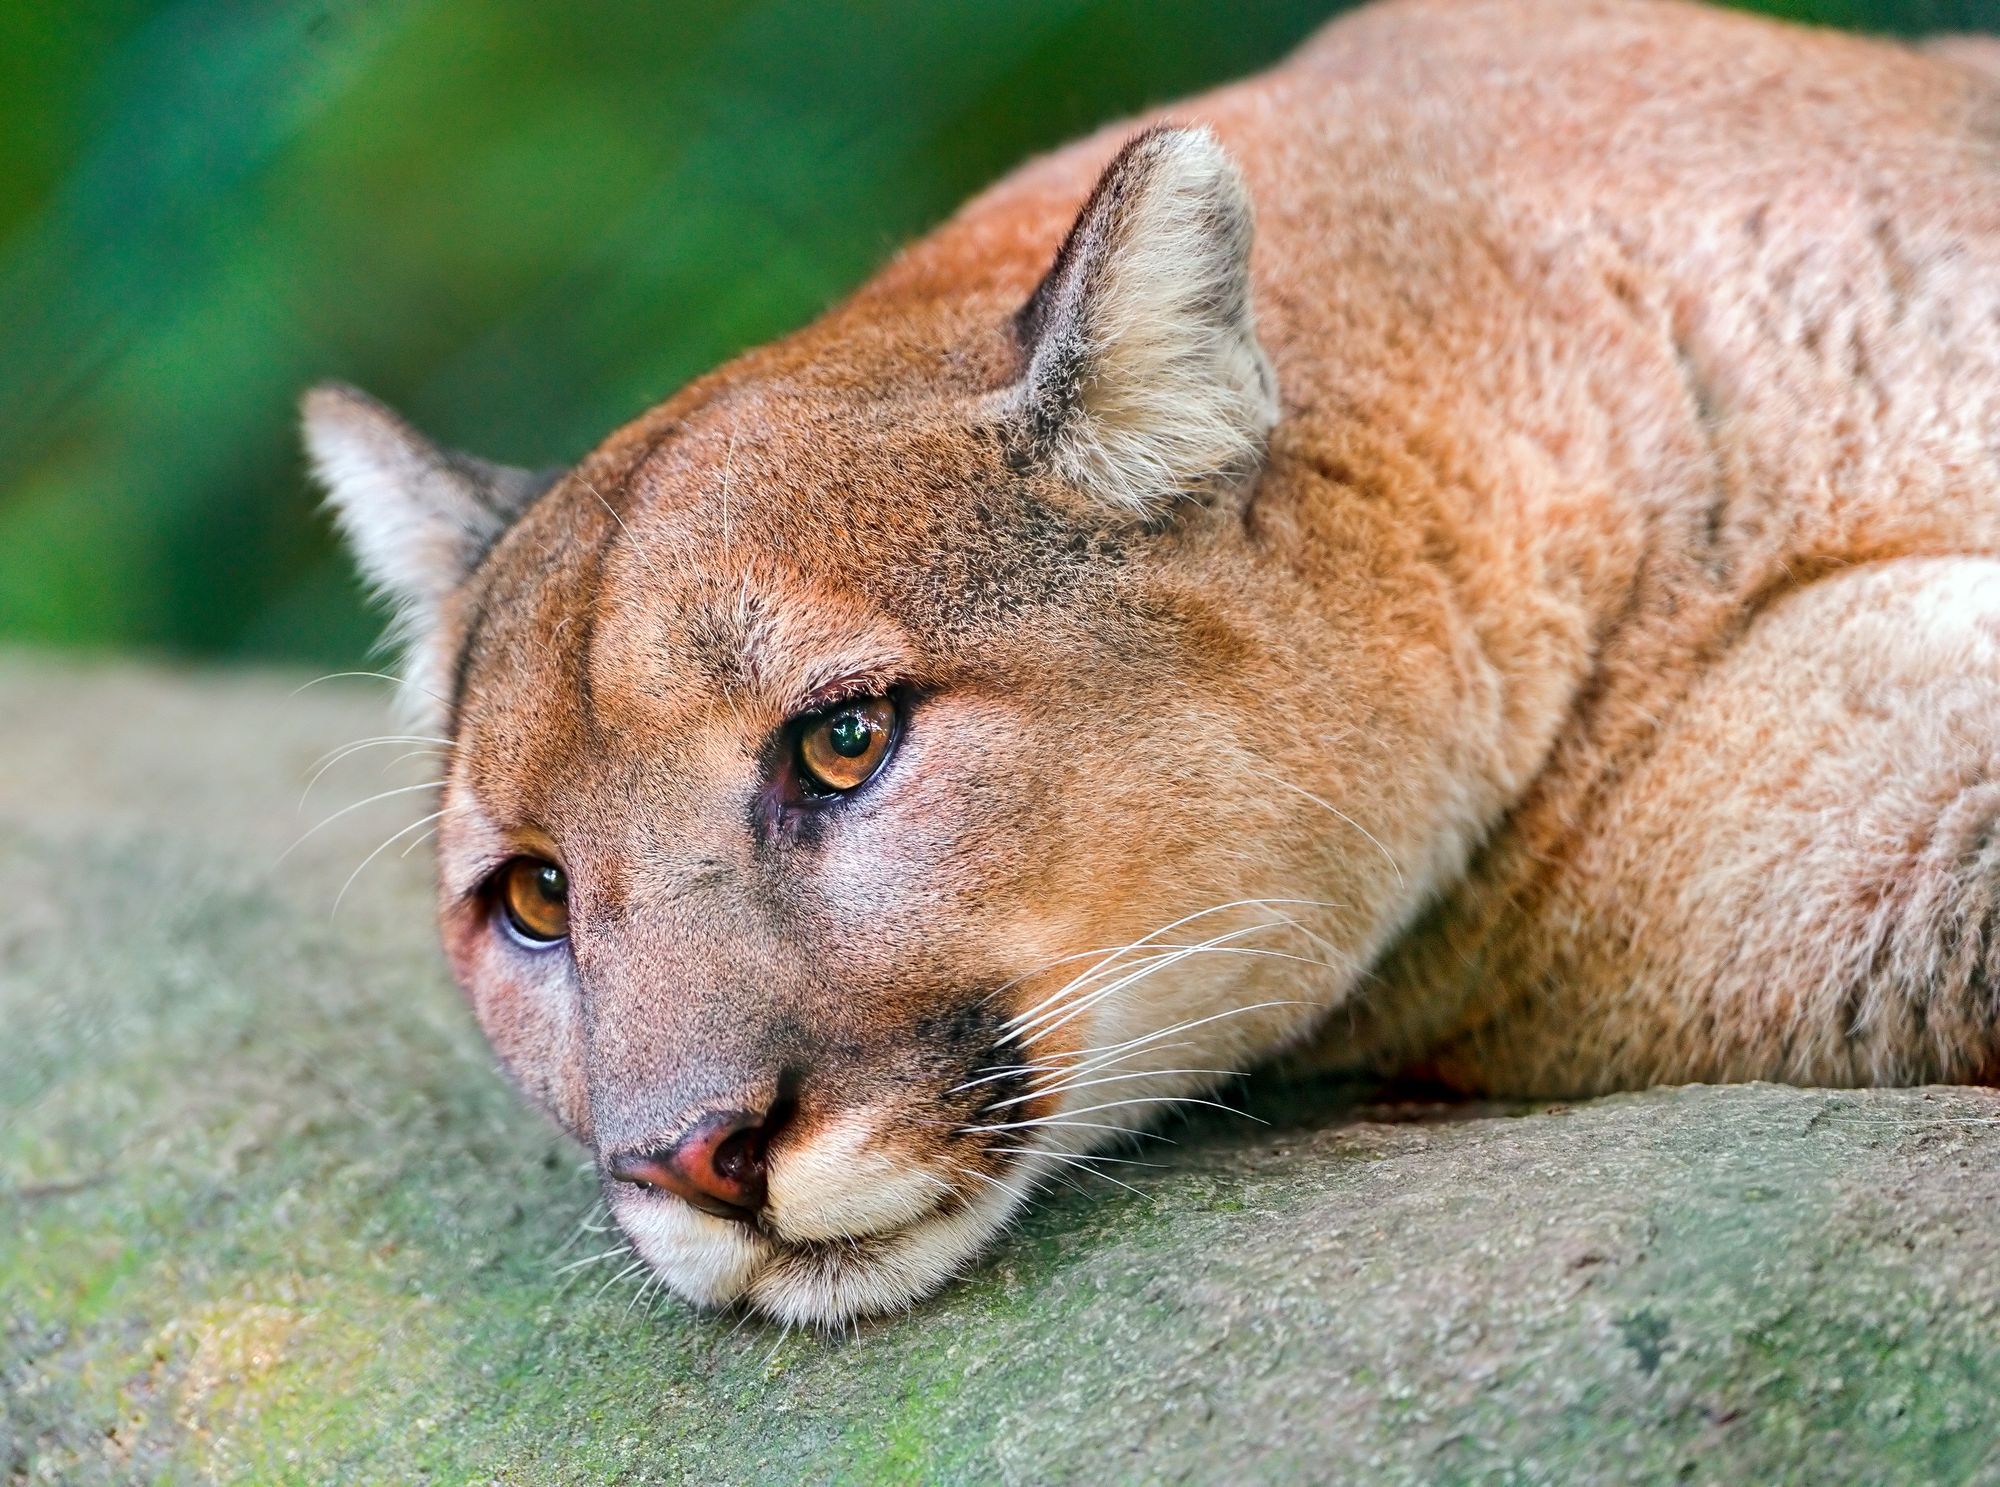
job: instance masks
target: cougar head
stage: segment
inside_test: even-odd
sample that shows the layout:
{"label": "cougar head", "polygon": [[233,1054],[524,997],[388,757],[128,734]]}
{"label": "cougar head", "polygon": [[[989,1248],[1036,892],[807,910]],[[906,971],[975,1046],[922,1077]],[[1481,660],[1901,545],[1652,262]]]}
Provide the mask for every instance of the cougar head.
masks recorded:
{"label": "cougar head", "polygon": [[[595,1155],[613,1215],[647,1263],[682,1297],[819,1325],[911,1303],[969,1264],[1040,1183],[1303,1028],[1367,921],[1298,888],[1330,881],[1321,820],[1277,781],[1313,777],[1329,703],[1312,732],[1286,722],[1313,679],[1271,628],[1271,582],[1246,513],[1276,415],[1275,383],[1252,324],[1249,202],[1236,170],[1207,131],[1162,127],[1135,138],[1106,169],[1048,267],[1051,241],[969,267],[921,244],[852,302],[794,338],[741,358],[620,431],[572,470],[544,479],[439,450],[385,409],[349,389],[315,389],[304,402],[309,451],[363,570],[395,604],[411,711],[452,741],[439,804],[439,914],[452,967],[506,1069]],[[1376,897],[1358,858],[1346,864],[1359,903]]]}

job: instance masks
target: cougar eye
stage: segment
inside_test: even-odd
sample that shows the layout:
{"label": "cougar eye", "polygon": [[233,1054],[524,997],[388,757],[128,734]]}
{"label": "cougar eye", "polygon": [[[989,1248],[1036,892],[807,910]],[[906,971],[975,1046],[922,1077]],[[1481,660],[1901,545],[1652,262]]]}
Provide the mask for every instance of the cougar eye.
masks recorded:
{"label": "cougar eye", "polygon": [[897,711],[892,700],[875,695],[844,702],[807,722],[798,740],[798,764],[809,782],[822,792],[838,793],[854,790],[874,775],[886,760],[895,736]]}
{"label": "cougar eye", "polygon": [[564,940],[569,932],[566,876],[562,868],[549,861],[531,857],[517,857],[500,869],[495,894],[508,929],[519,942],[531,948],[543,948]]}

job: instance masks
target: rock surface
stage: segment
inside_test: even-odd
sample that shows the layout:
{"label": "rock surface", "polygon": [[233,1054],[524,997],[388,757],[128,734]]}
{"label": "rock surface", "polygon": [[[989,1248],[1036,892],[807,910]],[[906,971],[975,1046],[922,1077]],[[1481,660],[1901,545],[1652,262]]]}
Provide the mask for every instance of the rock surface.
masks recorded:
{"label": "rock surface", "polygon": [[8,1481],[1001,1482],[1139,1481],[2000,1483],[2000,1097],[1985,1091],[1817,1092],[1768,1087],[1690,1088],[1533,1111],[1355,1108],[1329,1090],[1259,1091],[1245,1119],[1186,1127],[1128,1182],[1057,1191],[963,1284],[910,1316],[830,1339],[689,1311],[647,1293],[597,1219],[589,1170],[498,1079],[431,946],[425,853],[394,843],[341,887],[374,844],[428,809],[420,789],[345,814],[279,861],[293,837],[338,807],[415,779],[390,745],[347,758],[294,810],[316,754],[383,729],[379,687],[68,666],[0,659],[0,1462]]}

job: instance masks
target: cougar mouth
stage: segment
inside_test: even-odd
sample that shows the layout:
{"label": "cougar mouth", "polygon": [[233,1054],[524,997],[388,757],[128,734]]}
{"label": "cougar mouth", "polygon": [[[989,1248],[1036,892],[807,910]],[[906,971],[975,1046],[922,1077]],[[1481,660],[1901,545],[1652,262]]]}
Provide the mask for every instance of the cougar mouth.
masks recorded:
{"label": "cougar mouth", "polygon": [[668,1289],[696,1305],[720,1308],[739,1304],[787,1325],[833,1327],[866,1315],[907,1308],[968,1268],[1029,1198],[1039,1175],[1032,1155],[1012,1159],[1009,1175],[989,1179],[970,1192],[942,1183],[929,1207],[894,1226],[862,1232],[784,1238],[768,1217],[752,1224],[706,1214],[679,1200],[613,1195],[612,1212],[635,1250]]}
{"label": "cougar mouth", "polygon": [[1140,1131],[1158,1104],[1185,1101],[1188,1095],[1141,1092],[1188,1088],[1187,1080],[1219,1071],[1188,1068],[1093,1070],[1097,1059],[1047,1053],[1030,1059],[1009,1027],[953,1060],[959,1071],[947,1088],[933,1089],[912,1109],[902,1100],[817,1123],[773,1146],[766,1202],[756,1213],[716,1214],[674,1196],[607,1182],[612,1212],[635,1250],[667,1289],[698,1306],[740,1306],[791,1326],[836,1327],[867,1315],[908,1308],[972,1266],[1047,1180],[1070,1168],[1121,1159],[1085,1154]]}
{"label": "cougar mouth", "polygon": [[639,1255],[669,1289],[698,1305],[740,1305],[787,1324],[827,1327],[864,1315],[907,1308],[971,1266],[1028,1200],[1061,1158],[1041,1148],[1030,1112],[1041,1110],[1032,1069],[1006,1039],[987,1036],[950,1061],[959,1071],[912,1109],[877,1108],[834,1119],[773,1151],[768,1204],[752,1217],[718,1217],[666,1195],[612,1191],[612,1210]]}

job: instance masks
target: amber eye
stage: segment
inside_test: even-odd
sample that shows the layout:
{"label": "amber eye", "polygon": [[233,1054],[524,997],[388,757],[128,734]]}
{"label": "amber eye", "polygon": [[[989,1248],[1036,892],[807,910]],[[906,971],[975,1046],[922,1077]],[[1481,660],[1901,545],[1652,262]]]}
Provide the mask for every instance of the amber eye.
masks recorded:
{"label": "amber eye", "polygon": [[502,867],[497,882],[497,899],[510,929],[518,939],[533,947],[543,947],[563,940],[569,933],[566,874],[558,865],[539,858],[519,857]]}
{"label": "amber eye", "polygon": [[810,782],[824,793],[852,791],[873,776],[885,761],[894,737],[897,715],[894,703],[880,696],[850,700],[808,721],[798,741],[798,763]]}

